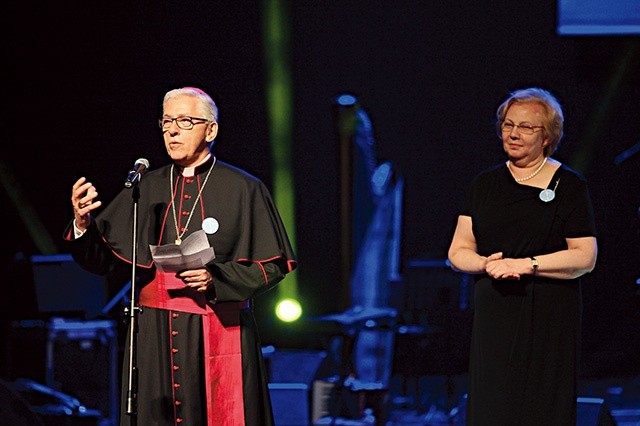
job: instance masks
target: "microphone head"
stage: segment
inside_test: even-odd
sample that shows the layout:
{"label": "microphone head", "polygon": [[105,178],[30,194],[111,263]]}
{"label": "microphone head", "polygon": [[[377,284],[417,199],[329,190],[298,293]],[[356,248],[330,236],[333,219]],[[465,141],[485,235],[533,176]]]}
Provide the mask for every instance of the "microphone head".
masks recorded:
{"label": "microphone head", "polygon": [[132,186],[141,180],[141,175],[147,171],[149,167],[149,161],[144,158],[139,158],[135,163],[132,169],[129,173],[125,182],[125,187],[128,188],[134,187]]}

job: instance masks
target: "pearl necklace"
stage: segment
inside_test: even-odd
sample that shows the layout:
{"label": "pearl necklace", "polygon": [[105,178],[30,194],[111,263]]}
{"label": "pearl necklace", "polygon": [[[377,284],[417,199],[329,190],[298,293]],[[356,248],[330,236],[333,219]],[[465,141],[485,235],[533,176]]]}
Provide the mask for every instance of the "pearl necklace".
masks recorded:
{"label": "pearl necklace", "polygon": [[202,185],[199,190],[198,194],[184,227],[184,231],[180,233],[177,219],[175,203],[174,185],[173,180],[174,164],[171,165],[170,178],[170,191],[172,194],[172,210],[175,227],[177,236],[175,242],[176,245],[180,245],[182,241],[182,238],[186,232],[196,207],[201,196],[203,190],[206,184],[216,162],[216,157],[213,157],[213,161],[211,166],[204,180]]}
{"label": "pearl necklace", "polygon": [[[534,177],[541,171],[547,160],[546,156],[540,165],[533,173],[528,176],[521,178],[514,178],[515,181],[518,182],[526,181],[533,178]],[[509,160],[505,163],[513,176],[513,170],[512,172],[510,163],[511,164],[510,160]]]}

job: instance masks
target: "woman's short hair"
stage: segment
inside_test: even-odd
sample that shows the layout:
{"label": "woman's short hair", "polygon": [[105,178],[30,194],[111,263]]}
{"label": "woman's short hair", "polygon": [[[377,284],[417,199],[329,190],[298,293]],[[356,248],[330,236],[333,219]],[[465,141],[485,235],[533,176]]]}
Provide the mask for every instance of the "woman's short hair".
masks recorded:
{"label": "woman's short hair", "polygon": [[544,89],[536,87],[532,87],[514,91],[510,93],[509,97],[498,107],[496,115],[497,121],[497,128],[499,129],[510,107],[515,104],[524,104],[533,103],[541,105],[544,110],[542,119],[545,133],[545,137],[549,139],[549,144],[545,148],[544,153],[546,157],[551,156],[556,150],[563,136],[563,128],[564,116],[562,108],[557,99],[548,91]]}

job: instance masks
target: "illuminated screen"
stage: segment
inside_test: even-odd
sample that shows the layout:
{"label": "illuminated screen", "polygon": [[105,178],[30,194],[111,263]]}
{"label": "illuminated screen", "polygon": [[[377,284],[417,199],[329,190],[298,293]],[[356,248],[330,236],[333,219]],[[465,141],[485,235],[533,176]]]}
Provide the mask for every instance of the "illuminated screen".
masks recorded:
{"label": "illuminated screen", "polygon": [[623,35],[640,34],[640,0],[558,0],[558,12],[557,31],[559,35]]}

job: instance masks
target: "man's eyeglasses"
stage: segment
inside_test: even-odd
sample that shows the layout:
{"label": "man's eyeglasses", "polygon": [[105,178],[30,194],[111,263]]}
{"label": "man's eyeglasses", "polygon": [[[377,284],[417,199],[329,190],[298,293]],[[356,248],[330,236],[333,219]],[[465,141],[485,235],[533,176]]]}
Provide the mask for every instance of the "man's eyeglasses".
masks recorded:
{"label": "man's eyeglasses", "polygon": [[527,135],[531,135],[539,128],[544,128],[544,126],[535,126],[531,124],[527,123],[522,123],[517,125],[511,122],[503,121],[500,125],[501,130],[504,132],[511,132],[514,128],[518,129],[520,133]]}
{"label": "man's eyeglasses", "polygon": [[171,117],[164,117],[159,120],[159,125],[161,129],[165,130],[169,129],[174,121],[176,122],[177,126],[181,129],[185,130],[189,130],[193,128],[195,124],[199,124],[212,121],[204,118],[193,117],[189,116]]}

